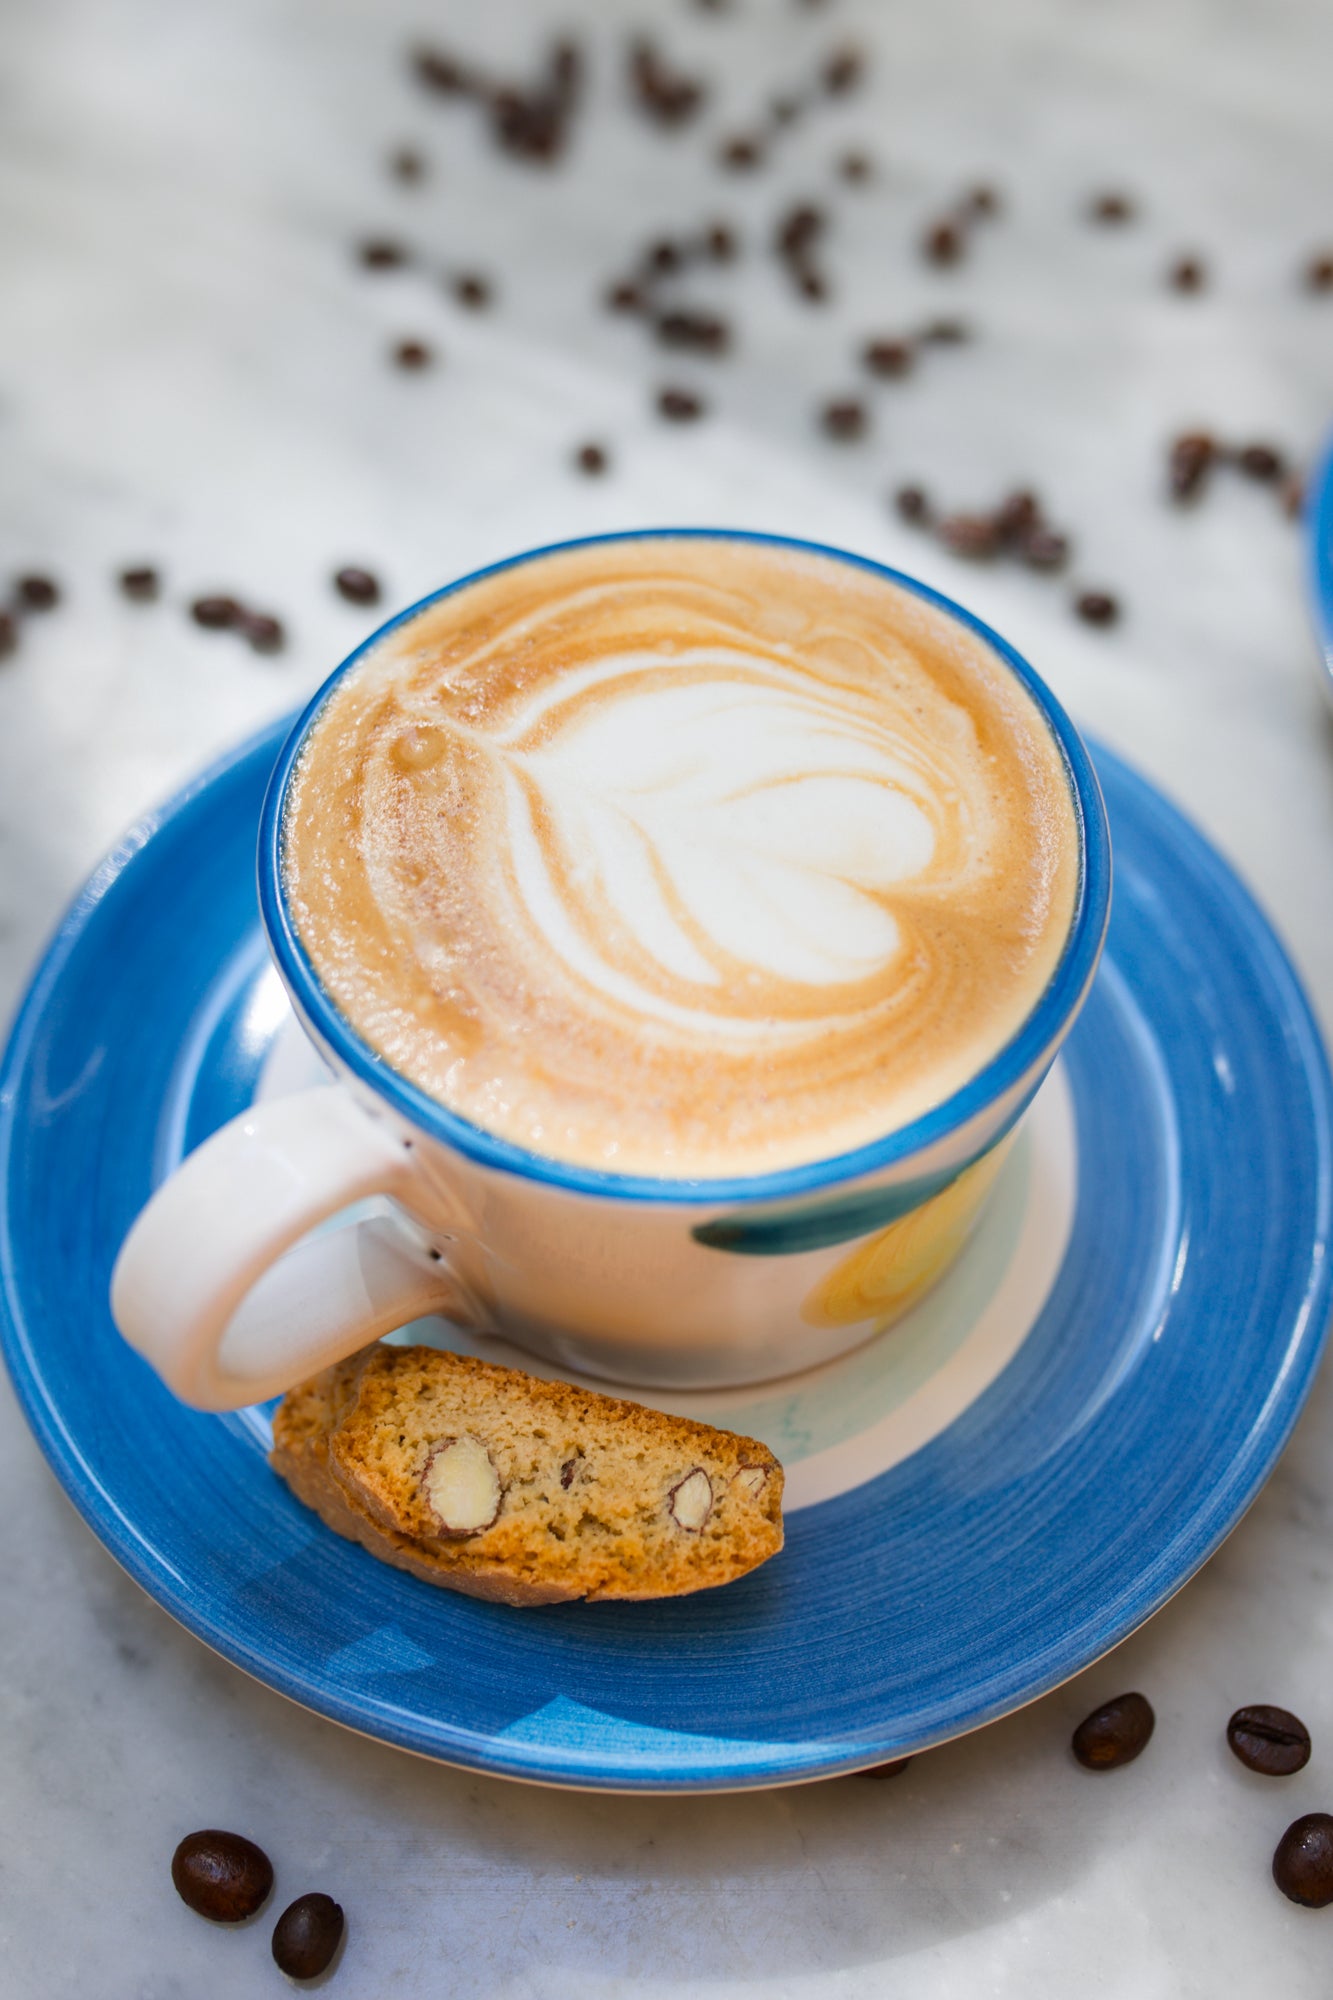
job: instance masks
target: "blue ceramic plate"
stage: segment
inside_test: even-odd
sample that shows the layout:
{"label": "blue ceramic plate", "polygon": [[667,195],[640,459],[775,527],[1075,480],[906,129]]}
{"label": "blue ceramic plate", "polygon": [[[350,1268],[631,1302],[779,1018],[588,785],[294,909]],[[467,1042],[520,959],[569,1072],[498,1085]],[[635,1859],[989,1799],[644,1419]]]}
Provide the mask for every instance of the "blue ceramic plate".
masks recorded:
{"label": "blue ceramic plate", "polygon": [[1108,951],[1089,1003],[967,1253],[919,1312],[857,1355],[793,1382],[692,1403],[772,1439],[790,1468],[793,1505],[783,1554],[730,1589],[660,1604],[511,1610],[432,1590],[333,1537],[266,1468],[266,1412],[205,1416],[178,1405],[114,1333],[106,1305],[110,1265],[131,1219],[173,1161],[256,1094],[296,1079],[302,1061],[257,928],[253,854],[261,798],[283,734],[278,728],[233,755],[119,845],[66,918],[19,1015],[0,1080],[0,1271],[6,1356],[27,1416],[58,1477],[105,1546],[178,1620],[253,1675],[327,1717],[420,1753],[514,1777],[608,1789],[725,1790],[832,1774],[918,1750],[1006,1713],[1082,1668],[1148,1617],[1206,1560],[1254,1498],[1292,1428],[1320,1356],[1329,1302],[1330,1084],[1320,1041],[1288,962],[1256,907],[1213,851],[1152,789],[1108,753],[1098,757],[1117,854],[1117,885]]}
{"label": "blue ceramic plate", "polygon": [[1306,510],[1311,592],[1316,631],[1323,659],[1326,692],[1333,700],[1333,446],[1331,442],[1312,482]]}

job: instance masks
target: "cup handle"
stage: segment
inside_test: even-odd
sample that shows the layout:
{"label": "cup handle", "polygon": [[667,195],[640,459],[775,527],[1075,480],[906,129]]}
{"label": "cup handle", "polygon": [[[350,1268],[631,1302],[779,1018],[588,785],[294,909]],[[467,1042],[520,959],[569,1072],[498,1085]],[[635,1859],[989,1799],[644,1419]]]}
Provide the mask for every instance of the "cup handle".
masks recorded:
{"label": "cup handle", "polygon": [[112,1273],[111,1306],[118,1329],[183,1401],[201,1409],[228,1410],[267,1399],[419,1315],[447,1309],[461,1295],[445,1263],[404,1224],[391,1218],[349,1223],[302,1242],[315,1227],[363,1198],[400,1193],[414,1177],[412,1146],[373,1119],[338,1085],[321,1085],[294,1096],[268,1101],[240,1114],[196,1149],[155,1193],[128,1233]]}

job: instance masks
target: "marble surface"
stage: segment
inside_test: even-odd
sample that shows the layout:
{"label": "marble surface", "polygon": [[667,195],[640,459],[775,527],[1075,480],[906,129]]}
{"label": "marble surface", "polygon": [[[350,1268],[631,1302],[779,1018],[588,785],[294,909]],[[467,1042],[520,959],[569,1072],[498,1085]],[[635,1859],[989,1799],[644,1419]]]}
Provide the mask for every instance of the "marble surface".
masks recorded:
{"label": "marble surface", "polygon": [[[117,831],[213,752],[308,692],[369,625],[327,587],[332,565],[369,562],[395,604],[483,560],[569,533],[677,519],[810,533],[902,564],[962,596],[1023,647],[1078,716],[1188,806],[1275,913],[1326,1023],[1333,1012],[1333,737],[1317,684],[1296,533],[1263,490],[1229,479],[1188,516],[1161,504],[1163,440],[1193,423],[1312,454],[1332,413],[1333,301],[1303,297],[1295,275],[1328,230],[1333,15],[1316,0],[1129,0],[1113,9],[1067,0],[935,0],[931,7],[737,0],[728,13],[567,0],[558,21],[587,28],[595,52],[591,113],[566,164],[546,175],[496,157],[469,108],[425,100],[407,79],[403,51],[429,14],[440,37],[520,69],[556,15],[533,0],[428,9],[343,0],[10,0],[0,66],[0,569],[51,568],[69,594],[0,670],[0,1003],[8,1007],[63,903]],[[1325,1374],[1273,1482],[1205,1573],[1114,1656],[1018,1716],[921,1759],[889,1786],[848,1780],[733,1799],[635,1801],[540,1792],[417,1763],[310,1717],[210,1655],[125,1579],[77,1519],[0,1391],[0,1946],[7,1995],[249,1996],[275,1984],[264,1924],[227,1935],[197,1922],[169,1891],[166,1860],[183,1831],[208,1822],[251,1831],[277,1860],[280,1897],[325,1887],[349,1908],[352,1935],[331,1987],[353,2000],[406,1991],[542,2000],[627,1995],[1158,1997],[1325,1993],[1332,1919],[1287,1905],[1267,1876],[1273,1842],[1297,1812],[1333,1806],[1333,1723],[1326,1666],[1333,1629],[1333,1389]],[[644,236],[727,214],[758,244],[786,199],[832,197],[829,305],[806,307],[759,250],[691,291],[737,312],[741,349],[724,363],[677,361],[595,302]],[[962,566],[895,522],[883,493],[916,475],[961,507],[1031,480],[1079,539],[1078,576],[1124,593],[1126,618],[1105,634],[1070,619],[1065,582]],[[710,162],[716,138],[844,38],[874,52],[868,87],[800,127],[761,174],[725,179]],[[966,314],[978,338],[875,393],[872,438],[838,447],[811,420],[820,399],[854,383],[859,339],[943,312]],[[699,127],[659,137],[628,114],[619,72],[625,35],[647,24],[715,89]],[[1150,1694],[1160,1726],[1140,1763],[1100,1780],[1071,1764],[1068,1729],[1093,1703],[1132,1685]],[[1308,1771],[1280,1784],[1244,1773],[1220,1740],[1227,1713],[1248,1699],[1293,1706],[1316,1733]],[[957,271],[930,271],[912,252],[921,224],[977,176],[1001,185],[1007,207]],[[222,586],[285,616],[293,643],[274,661],[189,625],[182,602]],[[423,255],[415,271],[366,277],[349,248],[365,230],[401,232]],[[1107,184],[1143,198],[1135,227],[1096,232],[1078,217],[1086,192]],[[707,389],[710,419],[689,429],[655,422],[651,392],[674,380]],[[439,272],[475,265],[497,276],[496,309],[468,316],[443,293]],[[131,560],[160,560],[170,587],[157,608],[120,602],[109,576]],[[1209,260],[1211,286],[1188,300],[1163,287],[1164,265],[1186,249]],[[384,365],[400,334],[438,342],[444,365],[413,378]],[[850,143],[876,155],[873,186],[840,188],[829,164]],[[428,152],[431,178],[408,190],[382,164],[402,140]],[[568,461],[585,437],[608,442],[613,475],[580,481]]]}

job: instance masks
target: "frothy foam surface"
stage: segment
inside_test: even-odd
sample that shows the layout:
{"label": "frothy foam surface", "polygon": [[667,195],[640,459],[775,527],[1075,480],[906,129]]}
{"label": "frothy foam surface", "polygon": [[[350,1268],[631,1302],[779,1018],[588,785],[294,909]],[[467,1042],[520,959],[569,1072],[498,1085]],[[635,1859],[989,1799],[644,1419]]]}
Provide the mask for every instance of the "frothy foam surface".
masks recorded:
{"label": "frothy foam surface", "polygon": [[286,882],[295,923],[326,989],[367,1042],[444,1105],[525,1148],[579,1164],[675,1177],[751,1174],[831,1156],[889,1132],[951,1095],[1012,1036],[1048,981],[1068,932],[1078,876],[1077,827],[1061,755],[1036,706],[991,649],[955,621],[871,572],[806,552],[719,539],[659,538],[556,552],[466,587],[387,637],[337,685],[313,727],[291,782],[284,825]]}

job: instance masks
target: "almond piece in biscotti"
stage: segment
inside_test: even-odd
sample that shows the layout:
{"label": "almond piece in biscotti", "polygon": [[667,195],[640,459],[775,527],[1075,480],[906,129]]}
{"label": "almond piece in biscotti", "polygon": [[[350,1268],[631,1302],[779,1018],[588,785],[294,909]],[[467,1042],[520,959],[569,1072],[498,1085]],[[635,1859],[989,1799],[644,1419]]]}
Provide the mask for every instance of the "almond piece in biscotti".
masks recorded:
{"label": "almond piece in biscotti", "polygon": [[757,1465],[744,1465],[735,1474],[732,1483],[738,1490],[751,1500],[757,1500],[762,1493],[768,1479],[767,1469]]}
{"label": "almond piece in biscotti", "polygon": [[689,1532],[700,1533],[712,1512],[713,1498],[712,1484],[707,1473],[700,1467],[694,1467],[669,1491],[668,1504],[672,1516],[679,1526]]}
{"label": "almond piece in biscotti", "polygon": [[469,1536],[490,1527],[498,1516],[503,1495],[502,1483],[490,1453],[476,1437],[468,1434],[442,1440],[432,1448],[422,1475],[422,1492],[443,1534],[451,1536]]}

